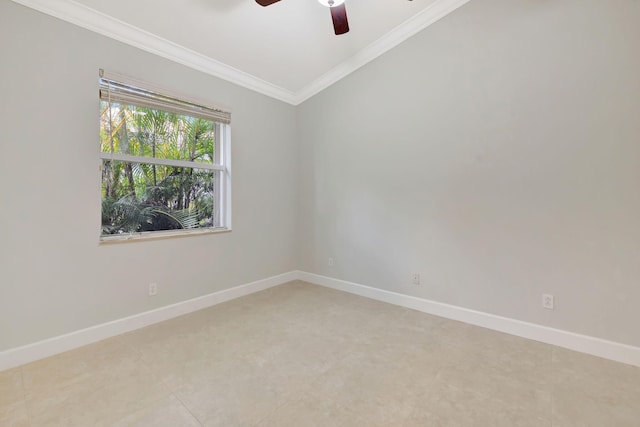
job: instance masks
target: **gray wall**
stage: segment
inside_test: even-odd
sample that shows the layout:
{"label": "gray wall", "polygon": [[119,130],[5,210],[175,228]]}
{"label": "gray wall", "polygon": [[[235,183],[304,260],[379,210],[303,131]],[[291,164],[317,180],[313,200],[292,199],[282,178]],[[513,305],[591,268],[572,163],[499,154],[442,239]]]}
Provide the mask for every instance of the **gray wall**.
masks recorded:
{"label": "gray wall", "polygon": [[[295,108],[9,2],[0,0],[0,197],[0,351],[298,268],[364,284],[640,346],[638,302],[640,298],[640,119],[640,2],[629,0],[475,0],[323,92]],[[97,68],[123,73],[233,108],[233,233],[106,245],[97,243],[100,218],[97,111]],[[556,295],[556,311],[545,311],[539,306],[543,291]],[[159,283],[159,296],[149,299],[145,291],[149,282]],[[422,286],[408,285],[411,272],[422,274]]]}
{"label": "gray wall", "polygon": [[[633,0],[475,0],[298,107],[301,179],[299,261],[301,269],[380,288],[640,346],[640,144],[640,2]],[[553,293],[557,299],[555,312],[541,309],[541,293]],[[411,272],[421,273],[423,285],[416,287],[409,284]],[[328,257],[336,259],[333,267],[327,266]]]}
{"label": "gray wall", "polygon": [[[10,2],[0,0],[0,236],[0,350],[7,349],[267,277],[295,269],[296,161],[295,108],[144,52]],[[98,243],[100,220],[100,192],[97,79],[100,68],[129,75],[232,108],[233,232],[224,234],[102,245]],[[159,294],[151,299],[145,294],[149,282],[158,282]]]}

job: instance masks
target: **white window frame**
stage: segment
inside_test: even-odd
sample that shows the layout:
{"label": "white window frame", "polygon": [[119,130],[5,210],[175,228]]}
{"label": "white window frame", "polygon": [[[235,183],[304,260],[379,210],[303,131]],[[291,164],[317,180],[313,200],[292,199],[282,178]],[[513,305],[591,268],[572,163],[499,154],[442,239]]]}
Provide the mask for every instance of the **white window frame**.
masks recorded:
{"label": "white window frame", "polygon": [[[214,179],[214,194],[213,227],[190,229],[165,230],[137,232],[109,235],[100,234],[100,242],[104,243],[137,240],[155,239],[182,236],[207,234],[231,231],[231,155],[230,144],[231,134],[229,109],[223,109],[216,107],[205,107],[208,103],[160,87],[152,84],[120,74],[105,71],[100,69],[100,82],[110,81],[141,89],[146,92],[175,100],[179,103],[189,104],[196,108],[200,118],[202,110],[211,110],[214,116],[219,114],[229,121],[224,122],[211,118],[205,117],[213,122],[215,127],[213,164],[170,159],[149,157],[110,152],[104,152],[100,149],[100,172],[104,160],[150,164],[216,171]],[[151,100],[144,105],[159,110],[168,111],[161,106],[155,106]],[[104,96],[101,92],[100,99],[102,100]],[[137,105],[133,103],[127,105]],[[181,113],[186,115],[190,113]]]}

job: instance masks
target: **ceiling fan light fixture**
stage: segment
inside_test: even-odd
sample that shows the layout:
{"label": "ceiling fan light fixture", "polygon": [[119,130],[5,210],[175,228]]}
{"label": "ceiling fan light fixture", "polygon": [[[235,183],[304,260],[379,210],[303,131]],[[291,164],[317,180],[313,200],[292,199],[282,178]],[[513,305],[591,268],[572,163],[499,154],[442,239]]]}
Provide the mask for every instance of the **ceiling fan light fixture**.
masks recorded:
{"label": "ceiling fan light fixture", "polygon": [[321,5],[328,7],[335,7],[340,5],[344,3],[346,1],[344,0],[318,0]]}

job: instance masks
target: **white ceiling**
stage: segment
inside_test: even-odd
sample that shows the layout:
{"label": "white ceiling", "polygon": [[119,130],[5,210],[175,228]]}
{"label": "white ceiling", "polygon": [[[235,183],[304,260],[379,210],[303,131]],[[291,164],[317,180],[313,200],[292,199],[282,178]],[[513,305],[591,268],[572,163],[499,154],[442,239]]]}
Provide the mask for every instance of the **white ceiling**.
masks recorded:
{"label": "white ceiling", "polygon": [[334,36],[330,11],[315,0],[283,0],[265,8],[250,0],[13,0],[22,4],[204,71],[293,104],[299,103],[358,68],[470,0],[345,0],[350,27],[350,33]]}

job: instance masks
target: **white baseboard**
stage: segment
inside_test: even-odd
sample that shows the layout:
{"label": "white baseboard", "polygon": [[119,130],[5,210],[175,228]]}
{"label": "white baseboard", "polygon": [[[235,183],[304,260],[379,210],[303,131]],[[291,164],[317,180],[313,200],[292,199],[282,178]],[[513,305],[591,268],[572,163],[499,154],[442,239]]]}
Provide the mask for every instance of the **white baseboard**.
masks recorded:
{"label": "white baseboard", "polygon": [[0,352],[0,371],[54,355],[98,341],[183,315],[237,298],[273,287],[297,279],[299,275],[298,272],[293,271],[220,291],[127,317],[47,339],[34,343]]}
{"label": "white baseboard", "polygon": [[44,358],[98,341],[160,322],[273,287],[294,280],[300,280],[388,303],[518,336],[640,367],[640,348],[597,338],[543,326],[407,295],[375,288],[329,277],[301,271],[294,271],[253,282],[131,316],[91,327],[23,346],[0,352],[0,371]]}
{"label": "white baseboard", "polygon": [[640,348],[628,345],[557,329],[451,305],[394,292],[379,289],[329,277],[300,271],[296,274],[298,279],[311,283],[385,302],[442,317],[546,343],[584,353],[640,367]]}

